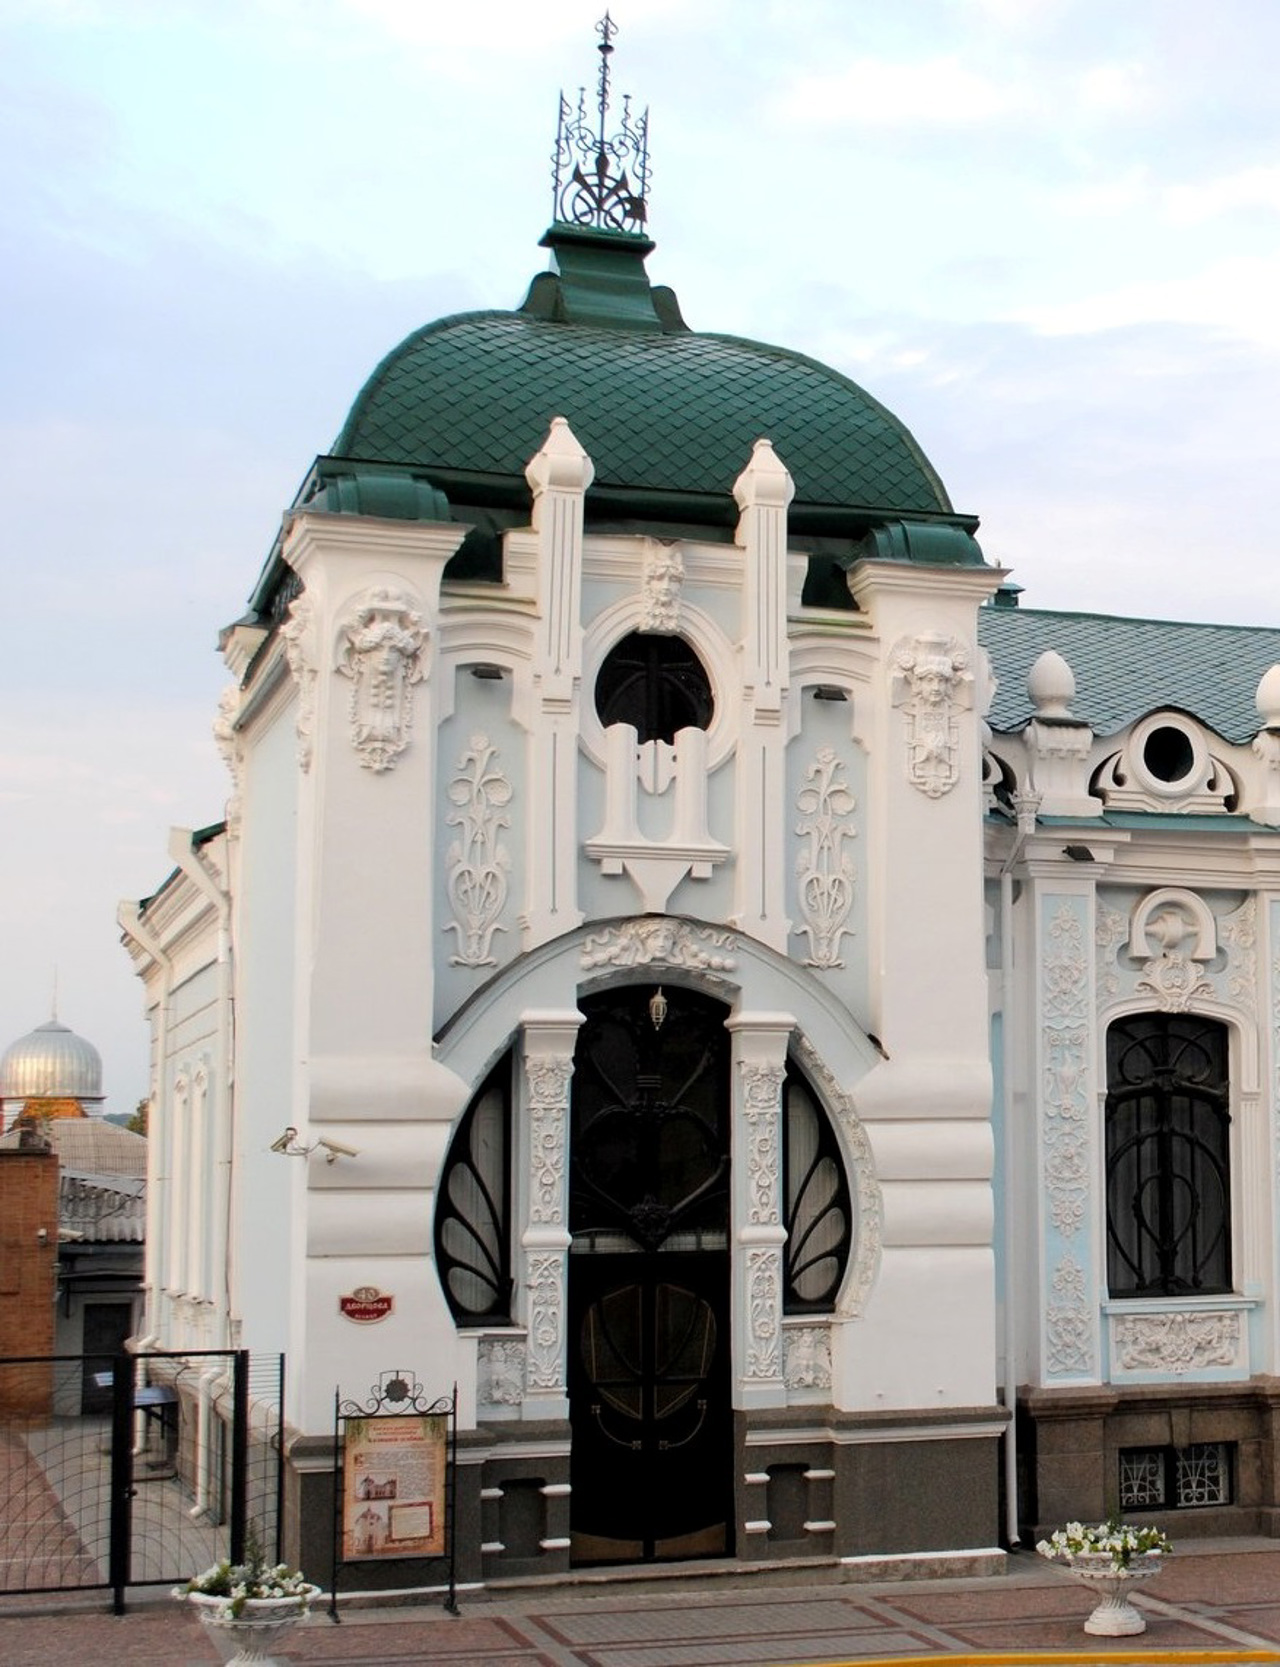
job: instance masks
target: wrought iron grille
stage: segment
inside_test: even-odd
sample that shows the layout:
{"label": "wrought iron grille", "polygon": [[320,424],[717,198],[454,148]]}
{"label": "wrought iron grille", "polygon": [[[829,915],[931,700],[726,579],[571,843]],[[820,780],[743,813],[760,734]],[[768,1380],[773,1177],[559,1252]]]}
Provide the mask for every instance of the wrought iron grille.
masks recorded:
{"label": "wrought iron grille", "polygon": [[624,96],[621,119],[612,133],[607,129],[610,100],[610,63],[617,27],[607,12],[597,25],[600,58],[594,116],[588,107],[585,88],[580,88],[576,110],[561,94],[553,166],[553,216],[560,222],[612,231],[643,233],[647,216],[646,199],[649,177],[648,138],[648,111],[637,117],[632,115],[629,96]]}
{"label": "wrought iron grille", "polygon": [[721,1003],[688,990],[672,989],[658,1019],[653,986],[632,986],[582,1002],[585,1017],[576,1052],[571,1155],[571,1228],[577,1250],[614,1244],[652,1252],[726,1247],[729,1210],[729,1118],[724,1086],[728,1075],[729,1039]]}
{"label": "wrought iron grille", "polygon": [[784,1157],[785,1223],[786,1227],[784,1306],[789,1313],[828,1311],[833,1305],[847,1265],[852,1235],[851,1196],[833,1129],[807,1081],[791,1061],[786,1082]]}
{"label": "wrought iron grille", "polygon": [[1106,1115],[1108,1278],[1112,1297],[1222,1293],[1231,1290],[1229,1104],[1226,1027],[1217,1021],[1181,1014],[1141,1014],[1117,1021],[1108,1031],[1108,1087]]}
{"label": "wrought iron grille", "polygon": [[512,1056],[509,1051],[492,1071],[468,1109],[451,1146],[442,1181],[436,1223],[437,1266],[455,1319],[462,1325],[499,1322],[510,1318],[512,1282],[510,1248],[510,1169]]}
{"label": "wrought iron grille", "polygon": [[1233,1502],[1234,1443],[1197,1443],[1184,1448],[1164,1447],[1122,1449],[1119,1455],[1119,1502],[1122,1511],[1178,1509],[1228,1505]]}

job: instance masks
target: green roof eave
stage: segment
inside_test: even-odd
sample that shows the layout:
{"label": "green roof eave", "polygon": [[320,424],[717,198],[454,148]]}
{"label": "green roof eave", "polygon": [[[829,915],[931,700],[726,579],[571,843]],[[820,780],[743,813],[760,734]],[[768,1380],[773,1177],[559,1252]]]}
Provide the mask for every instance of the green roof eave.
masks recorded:
{"label": "green roof eave", "polygon": [[1037,826],[1065,828],[1094,828],[1113,827],[1118,829],[1242,835],[1271,834],[1280,838],[1280,829],[1257,821],[1246,815],[1230,813],[1215,815],[1193,813],[1125,811],[1105,811],[1096,817],[1045,815],[1037,818]]}
{"label": "green roof eave", "polygon": [[978,525],[976,517],[944,516],[913,516],[884,517],[869,527],[847,559],[846,566],[851,567],[863,561],[889,562],[934,567],[971,567],[987,565],[980,546],[973,535]]}
{"label": "green roof eave", "polygon": [[[531,511],[531,491],[524,478],[505,473],[465,470],[431,464],[395,464],[327,454],[317,459],[310,479],[399,473],[435,487],[455,512],[462,506]],[[731,493],[713,493],[621,483],[594,484],[586,490],[586,511],[597,519],[676,520],[720,526],[735,525],[740,514]],[[971,537],[980,523],[975,515],[940,510],[912,512],[907,532],[886,537],[875,552],[877,559],[926,561],[923,551],[929,549],[928,565],[982,564],[983,557]],[[793,531],[816,535],[855,537],[904,523],[900,510],[887,505],[810,502],[797,499],[788,507],[788,525]],[[930,533],[928,529],[946,529],[966,540],[976,555],[966,549],[963,557],[956,553],[953,541]],[[850,564],[873,553],[862,549],[850,555]]]}

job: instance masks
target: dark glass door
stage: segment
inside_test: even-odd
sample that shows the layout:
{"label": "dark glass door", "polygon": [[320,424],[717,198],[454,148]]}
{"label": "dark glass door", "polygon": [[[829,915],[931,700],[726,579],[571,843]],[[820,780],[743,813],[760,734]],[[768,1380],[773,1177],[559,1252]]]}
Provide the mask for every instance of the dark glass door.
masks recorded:
{"label": "dark glass door", "polygon": [[575,1065],[571,1138],[569,1344],[573,1558],[578,1564],[726,1555],[732,1551],[732,1429],[729,1334],[729,1040],[721,1004],[690,992],[644,985],[584,1001]]}

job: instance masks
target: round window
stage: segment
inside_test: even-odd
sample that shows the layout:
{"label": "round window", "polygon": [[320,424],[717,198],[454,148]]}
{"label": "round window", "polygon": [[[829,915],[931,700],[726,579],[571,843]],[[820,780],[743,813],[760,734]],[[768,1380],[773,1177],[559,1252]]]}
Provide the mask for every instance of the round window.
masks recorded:
{"label": "round window", "polygon": [[1195,763],[1195,752],[1190,737],[1182,729],[1166,724],[1155,728],[1147,735],[1142,747],[1142,758],[1145,768],[1155,780],[1170,785],[1183,782],[1191,773]]}
{"label": "round window", "polygon": [[606,655],[597,677],[595,689],[596,712],[603,728],[618,723],[632,724],[640,744],[656,739],[671,743],[679,730],[691,727],[707,730],[714,714],[714,701],[708,676],[696,652],[680,637],[636,632],[621,639]]}

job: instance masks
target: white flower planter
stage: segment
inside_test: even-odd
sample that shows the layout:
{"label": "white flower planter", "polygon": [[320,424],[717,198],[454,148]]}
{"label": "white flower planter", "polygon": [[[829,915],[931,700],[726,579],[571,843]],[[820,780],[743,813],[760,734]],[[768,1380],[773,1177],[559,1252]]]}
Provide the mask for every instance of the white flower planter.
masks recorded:
{"label": "white flower planter", "polygon": [[1129,1602],[1128,1594],[1134,1583],[1153,1577],[1161,1571],[1164,1553],[1157,1551],[1133,1555],[1127,1567],[1116,1567],[1112,1554],[1105,1552],[1079,1552],[1070,1556],[1066,1563],[1074,1575],[1103,1594],[1095,1609],[1083,1625],[1086,1633],[1107,1637],[1135,1635],[1146,1631],[1146,1620]]}
{"label": "white flower planter", "polygon": [[260,1667],[287,1667],[287,1663],[277,1663],[270,1652],[307,1614],[311,1603],[320,1593],[320,1587],[310,1584],[297,1594],[275,1598],[246,1599],[240,1615],[232,1615],[232,1599],[179,1589],[174,1594],[193,1606],[230,1667],[254,1662]]}

